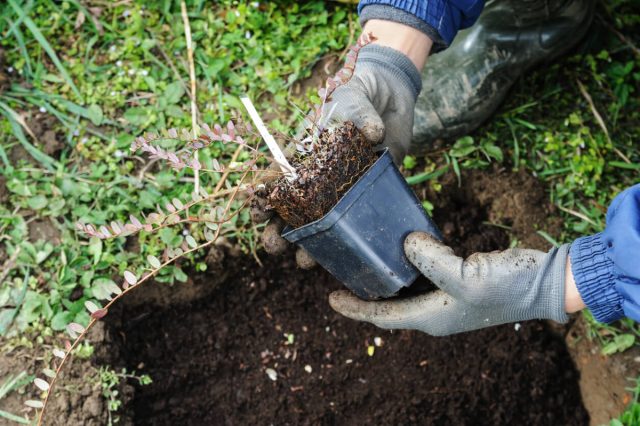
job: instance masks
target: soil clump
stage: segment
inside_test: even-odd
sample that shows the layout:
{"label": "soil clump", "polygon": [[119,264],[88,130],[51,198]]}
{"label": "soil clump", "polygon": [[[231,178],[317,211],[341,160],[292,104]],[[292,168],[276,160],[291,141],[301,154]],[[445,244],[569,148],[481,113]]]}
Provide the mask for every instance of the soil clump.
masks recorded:
{"label": "soil clump", "polygon": [[316,143],[312,145],[310,152],[296,156],[291,160],[298,176],[294,181],[289,181],[285,175],[268,186],[268,208],[275,210],[288,224],[296,228],[319,219],[331,210],[341,198],[377,159],[374,149],[352,122],[346,122],[341,126],[331,130],[326,129],[321,132]]}

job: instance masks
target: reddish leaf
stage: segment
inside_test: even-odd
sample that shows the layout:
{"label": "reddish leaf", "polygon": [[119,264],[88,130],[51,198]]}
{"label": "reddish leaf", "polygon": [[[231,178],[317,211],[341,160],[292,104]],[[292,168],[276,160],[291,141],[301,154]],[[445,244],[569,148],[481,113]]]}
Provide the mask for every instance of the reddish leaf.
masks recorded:
{"label": "reddish leaf", "polygon": [[107,309],[103,308],[97,310],[91,314],[91,317],[96,319],[100,319],[107,315],[108,311]]}

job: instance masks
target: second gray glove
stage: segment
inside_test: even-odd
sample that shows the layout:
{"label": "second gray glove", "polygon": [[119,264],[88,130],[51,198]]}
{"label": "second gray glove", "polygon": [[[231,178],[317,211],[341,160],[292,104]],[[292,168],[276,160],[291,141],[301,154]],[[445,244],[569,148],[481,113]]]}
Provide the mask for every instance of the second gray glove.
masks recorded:
{"label": "second gray glove", "polygon": [[335,310],[352,319],[369,322],[382,328],[395,329],[416,329],[436,336],[447,335],[507,323],[535,319],[551,319],[562,323],[567,321],[568,317],[565,311],[565,271],[569,245],[553,249],[547,253],[526,249],[511,249],[501,252],[477,253],[464,260],[453,253],[452,249],[427,234],[413,233],[408,236],[405,242],[405,251],[410,261],[441,290],[405,299],[369,302],[363,301],[348,291],[338,291],[331,294],[330,303]]}

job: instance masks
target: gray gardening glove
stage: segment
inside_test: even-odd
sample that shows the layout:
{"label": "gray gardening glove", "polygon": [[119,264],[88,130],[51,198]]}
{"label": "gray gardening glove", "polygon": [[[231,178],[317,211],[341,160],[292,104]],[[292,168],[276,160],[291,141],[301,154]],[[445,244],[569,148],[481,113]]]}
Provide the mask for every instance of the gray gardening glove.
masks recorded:
{"label": "gray gardening glove", "polygon": [[[381,147],[389,147],[396,163],[401,162],[408,150],[411,142],[415,102],[422,86],[420,74],[411,60],[404,54],[391,48],[371,44],[360,49],[353,76],[346,84],[337,88],[324,108],[325,113],[332,111],[334,103],[336,105],[331,118],[331,123],[341,123],[345,121],[352,121],[372,144]],[[280,236],[285,223],[277,217],[272,219],[263,231],[262,242],[266,252],[270,254],[280,254],[286,250],[288,243]],[[265,199],[257,199],[252,209],[252,217],[255,223],[262,223],[270,217],[264,210]],[[297,264],[304,269],[312,267],[316,264],[306,251],[299,249],[296,255]]]}
{"label": "gray gardening glove", "polygon": [[329,301],[334,310],[352,319],[370,322],[379,327],[390,329],[416,329],[435,336],[448,335],[506,323],[537,319],[550,319],[564,324],[568,318],[565,312],[565,270],[569,244],[545,253],[536,250],[522,249],[510,249],[502,252],[476,253],[464,260],[453,253],[452,249],[427,234],[417,232],[409,235],[405,241],[405,252],[410,261],[429,279],[438,286],[440,290],[406,299],[367,302],[346,291],[337,291],[331,294]]}
{"label": "gray gardening glove", "polygon": [[336,105],[331,121],[338,123],[350,120],[359,128],[367,139],[376,146],[389,148],[396,163],[400,163],[408,151],[412,136],[415,103],[422,86],[420,74],[413,62],[404,54],[394,49],[373,44],[370,44],[360,49],[352,78],[344,85],[337,88],[323,110],[327,113]]}

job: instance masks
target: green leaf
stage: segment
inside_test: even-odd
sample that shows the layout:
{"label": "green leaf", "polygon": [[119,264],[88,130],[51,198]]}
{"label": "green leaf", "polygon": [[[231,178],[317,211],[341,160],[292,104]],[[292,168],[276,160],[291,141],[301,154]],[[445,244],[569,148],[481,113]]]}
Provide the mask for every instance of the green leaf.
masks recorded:
{"label": "green leaf", "polygon": [[606,344],[602,349],[602,353],[605,355],[611,355],[618,352],[622,352],[628,349],[634,345],[635,341],[635,336],[632,334],[621,334],[616,336],[613,340]]}
{"label": "green leaf", "polygon": [[142,126],[146,124],[150,121],[151,115],[149,109],[145,107],[135,107],[127,109],[123,116],[130,124],[137,126]]}
{"label": "green leaf", "polygon": [[484,145],[483,143],[483,148],[487,155],[494,158],[495,159],[499,162],[503,162],[503,153],[501,149],[497,146],[492,143],[485,143]]}
{"label": "green leaf", "polygon": [[403,160],[403,166],[406,170],[410,170],[416,167],[417,163],[416,158],[415,156],[405,156]]}
{"label": "green leaf", "polygon": [[93,124],[97,126],[101,124],[103,120],[103,114],[102,110],[98,105],[94,104],[93,104],[88,107],[88,114],[89,118]]}
{"label": "green leaf", "polygon": [[147,258],[148,263],[155,269],[160,268],[161,264],[160,260],[156,257],[152,255],[148,255]]}
{"label": "green leaf", "polygon": [[464,157],[472,153],[478,149],[474,144],[473,138],[467,136],[462,138],[457,141],[449,152],[452,157]]}
{"label": "green leaf", "polygon": [[75,315],[71,312],[67,311],[57,313],[52,319],[51,322],[51,328],[56,331],[60,331],[64,330],[69,323],[73,320]]}
{"label": "green leaf", "polygon": [[185,116],[185,112],[182,109],[182,108],[177,105],[168,105],[166,109],[165,108],[165,112],[168,116],[176,118],[180,118]]}
{"label": "green leaf", "polygon": [[41,195],[37,195],[37,196],[32,197],[27,200],[27,203],[31,209],[36,210],[40,210],[47,206],[47,199],[45,196]]}
{"label": "green leaf", "polygon": [[111,295],[114,291],[110,291],[117,285],[112,281],[113,280],[103,277],[94,280],[91,290],[94,297],[99,300],[105,300],[110,299]]}
{"label": "green leaf", "polygon": [[186,282],[188,278],[188,277],[181,269],[176,267],[175,269],[174,267],[174,276],[176,279],[177,280],[181,282]]}
{"label": "green leaf", "polygon": [[189,235],[186,236],[186,241],[190,248],[196,248],[198,244],[197,243],[193,236]]}
{"label": "green leaf", "polygon": [[625,169],[634,170],[640,170],[640,163],[634,164],[636,163],[629,163],[618,161],[612,161],[608,162],[608,164],[614,167]]}
{"label": "green leaf", "polygon": [[27,424],[27,425],[31,423],[27,418],[21,417],[18,416],[3,410],[0,410],[0,417],[6,418],[8,420],[18,423],[23,424]]}
{"label": "green leaf", "polygon": [[426,172],[411,176],[407,177],[406,180],[409,185],[415,185],[429,180],[436,179],[441,176],[449,170],[449,165],[440,168],[432,172]]}
{"label": "green leaf", "polygon": [[169,84],[166,89],[164,95],[165,100],[170,104],[174,104],[179,102],[179,101],[185,93],[184,87],[180,81],[176,81]]}
{"label": "green leaf", "polygon": [[88,250],[89,254],[93,255],[93,263],[94,265],[98,263],[102,254],[103,249],[103,245],[102,240],[96,237],[91,237],[90,242]]}

